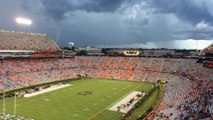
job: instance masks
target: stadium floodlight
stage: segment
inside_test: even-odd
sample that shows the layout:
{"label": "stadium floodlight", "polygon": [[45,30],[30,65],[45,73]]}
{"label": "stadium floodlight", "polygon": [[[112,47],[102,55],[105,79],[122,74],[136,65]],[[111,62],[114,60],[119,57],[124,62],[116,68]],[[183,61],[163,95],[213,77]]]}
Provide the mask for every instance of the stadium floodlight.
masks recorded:
{"label": "stadium floodlight", "polygon": [[32,23],[33,22],[29,19],[18,17],[17,16],[16,21],[18,24],[28,25],[31,25]]}
{"label": "stadium floodlight", "polygon": [[74,46],[74,43],[72,42],[67,43],[70,45],[68,46]]}

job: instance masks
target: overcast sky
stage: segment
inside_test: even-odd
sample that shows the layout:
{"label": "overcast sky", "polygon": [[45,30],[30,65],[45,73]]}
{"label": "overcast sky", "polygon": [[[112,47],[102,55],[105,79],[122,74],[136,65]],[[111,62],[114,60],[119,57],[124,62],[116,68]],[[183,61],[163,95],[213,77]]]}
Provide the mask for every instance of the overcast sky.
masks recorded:
{"label": "overcast sky", "polygon": [[[58,44],[63,47],[68,45],[68,42],[74,42],[76,46],[82,46],[89,45],[99,47],[131,47],[154,48],[175,48],[194,49],[198,48],[201,49],[207,46],[213,42],[213,0],[0,0],[0,29],[30,32],[37,33],[43,33],[47,34]],[[32,26],[23,26],[16,24],[15,19],[17,17],[22,17],[32,19]]]}

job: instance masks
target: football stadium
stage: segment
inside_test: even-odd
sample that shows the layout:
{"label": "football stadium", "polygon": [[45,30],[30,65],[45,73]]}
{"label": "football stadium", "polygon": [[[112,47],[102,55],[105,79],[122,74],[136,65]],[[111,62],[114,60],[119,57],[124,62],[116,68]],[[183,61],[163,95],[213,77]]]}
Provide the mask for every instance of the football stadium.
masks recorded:
{"label": "football stadium", "polygon": [[213,84],[212,79],[212,51],[213,46],[211,45],[202,51],[206,56],[206,60],[195,58],[180,58],[158,57],[143,57],[139,56],[140,50],[124,50],[121,56],[106,55],[98,56],[79,56],[72,50],[62,50],[47,34],[42,34],[19,32],[0,30],[0,39],[1,43],[0,48],[1,57],[0,62],[0,89],[1,93],[0,106],[1,110],[0,117],[5,120],[80,120],[118,120],[163,119],[186,119],[190,118],[203,119],[211,118],[213,110],[212,101],[212,88]]}
{"label": "football stadium", "polygon": [[96,0],[0,0],[0,120],[213,120],[213,8],[213,0]]}

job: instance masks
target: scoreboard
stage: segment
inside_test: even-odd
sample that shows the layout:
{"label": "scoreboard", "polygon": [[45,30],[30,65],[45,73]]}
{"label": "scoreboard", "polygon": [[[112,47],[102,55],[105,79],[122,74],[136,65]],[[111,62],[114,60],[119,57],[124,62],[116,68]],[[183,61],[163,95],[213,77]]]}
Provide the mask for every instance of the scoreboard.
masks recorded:
{"label": "scoreboard", "polygon": [[140,51],[138,50],[124,50],[123,52],[124,56],[139,56],[140,55]]}

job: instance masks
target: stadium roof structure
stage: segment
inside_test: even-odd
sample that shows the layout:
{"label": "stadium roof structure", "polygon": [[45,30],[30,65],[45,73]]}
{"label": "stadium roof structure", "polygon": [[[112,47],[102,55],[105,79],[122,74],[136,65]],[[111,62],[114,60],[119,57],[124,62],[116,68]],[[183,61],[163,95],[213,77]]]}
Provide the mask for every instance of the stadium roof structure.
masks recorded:
{"label": "stadium roof structure", "polygon": [[38,34],[32,33],[18,32],[12,31],[0,30],[0,42],[1,40],[0,49],[2,51],[21,51],[25,51],[42,52],[54,52],[61,51],[60,47],[46,34]]}

